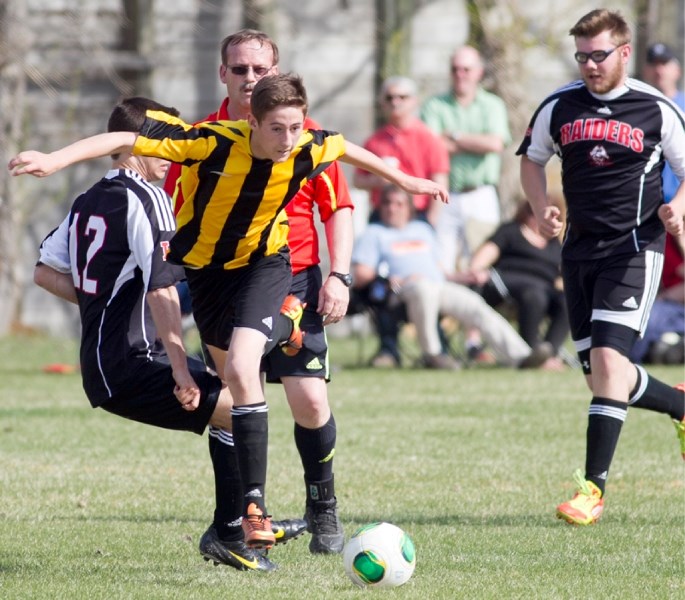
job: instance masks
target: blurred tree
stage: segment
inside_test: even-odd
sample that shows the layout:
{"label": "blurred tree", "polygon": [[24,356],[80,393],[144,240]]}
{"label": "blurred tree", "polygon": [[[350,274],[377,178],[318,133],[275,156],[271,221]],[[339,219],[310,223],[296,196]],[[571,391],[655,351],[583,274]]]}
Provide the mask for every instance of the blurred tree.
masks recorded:
{"label": "blurred tree", "polygon": [[374,86],[376,90],[380,88],[383,80],[392,75],[409,75],[410,64],[411,34],[411,24],[412,18],[421,4],[420,0],[376,0],[376,71],[374,81]]}
{"label": "blurred tree", "polygon": [[22,24],[27,22],[27,5],[21,0],[6,0],[0,4],[0,335],[7,334],[16,323],[21,303],[22,276],[19,258],[22,227],[20,213],[13,191],[16,186],[6,167],[9,160],[17,151],[21,134],[27,86],[27,71],[24,58],[30,47],[29,36]]}
{"label": "blurred tree", "polygon": [[273,0],[242,0],[243,14],[243,27],[264,31],[273,31],[274,5]]}

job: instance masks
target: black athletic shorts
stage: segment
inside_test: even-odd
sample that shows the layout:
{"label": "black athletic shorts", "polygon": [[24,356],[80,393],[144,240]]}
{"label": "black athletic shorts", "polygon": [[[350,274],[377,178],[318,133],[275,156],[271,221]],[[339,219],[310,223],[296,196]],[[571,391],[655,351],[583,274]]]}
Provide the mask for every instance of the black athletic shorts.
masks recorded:
{"label": "black athletic shorts", "polygon": [[280,347],[276,347],[262,359],[262,369],[266,374],[266,380],[270,383],[279,383],[281,377],[288,376],[325,378],[330,381],[327,340],[323,323],[323,317],[317,313],[318,296],[322,285],[322,275],[319,266],[312,266],[294,275],[289,293],[296,296],[307,303],[300,326],[305,334],[303,340],[303,348],[294,356],[286,356]]}
{"label": "black athletic shorts", "polygon": [[101,405],[104,410],[131,420],[167,429],[187,431],[202,434],[215,410],[222,385],[221,379],[207,371],[205,365],[197,359],[188,358],[190,372],[200,389],[200,404],[196,410],[190,411],[183,408],[174,394],[175,382],[172,375],[172,369],[168,361],[159,359],[142,364],[140,368],[130,374],[130,384],[127,388]]}
{"label": "black athletic shorts", "polygon": [[288,250],[281,253],[261,258],[248,266],[230,270],[210,269],[186,269],[187,280],[191,294],[193,315],[203,343],[227,350],[234,326],[258,330],[270,339],[275,320],[280,311],[283,301],[291,286],[292,276]]}
{"label": "black athletic shorts", "polygon": [[[626,328],[638,333],[644,332],[659,285],[663,263],[663,254],[653,251],[646,251],[635,254],[620,255],[585,261],[562,261],[562,272],[572,338],[578,352],[605,345],[604,340],[593,339],[593,322],[603,322],[598,331],[604,339],[614,337],[610,330],[617,329],[615,339],[626,340],[617,344],[621,346],[633,343],[634,337],[617,331]],[[616,347],[627,355],[630,348]]]}

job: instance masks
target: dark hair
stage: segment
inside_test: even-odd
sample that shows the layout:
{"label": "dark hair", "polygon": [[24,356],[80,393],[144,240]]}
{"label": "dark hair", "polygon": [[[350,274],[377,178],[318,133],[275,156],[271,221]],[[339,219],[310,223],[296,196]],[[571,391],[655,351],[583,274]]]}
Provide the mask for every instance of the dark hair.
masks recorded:
{"label": "dark hair", "polygon": [[278,64],[279,60],[279,52],[277,44],[265,33],[261,31],[253,29],[242,29],[223,39],[220,46],[220,51],[221,63],[226,67],[226,56],[228,47],[235,46],[251,41],[257,41],[262,46],[266,45],[271,47],[273,55],[273,66]]}
{"label": "dark hair", "polygon": [[261,122],[267,113],[276,108],[284,106],[302,108],[304,116],[307,114],[308,104],[306,89],[300,76],[292,73],[264,76],[258,81],[253,90],[251,98],[251,112],[257,122]]}
{"label": "dark hair", "polygon": [[[178,117],[180,113],[176,108],[163,105],[153,100],[143,97],[132,97],[121,100],[113,109],[108,120],[107,131],[112,132],[126,131],[138,133],[142,127],[146,117],[146,110],[152,110],[161,111],[174,116]],[[119,158],[119,154],[113,154],[112,157],[115,161]]]}
{"label": "dark hair", "polygon": [[514,217],[514,221],[520,224],[523,224],[529,218],[534,215],[532,208],[530,204],[527,200],[521,200],[518,204]]}
{"label": "dark hair", "polygon": [[570,35],[577,38],[587,38],[594,37],[605,31],[610,31],[612,40],[617,46],[631,42],[631,32],[629,26],[621,14],[615,11],[610,11],[606,9],[595,9],[582,17],[569,31]]}
{"label": "dark hair", "polygon": [[412,195],[402,188],[392,183],[388,183],[381,188],[379,202],[379,207],[383,205],[388,196],[395,193],[399,194],[405,198],[410,211],[410,218],[414,220],[416,211]]}

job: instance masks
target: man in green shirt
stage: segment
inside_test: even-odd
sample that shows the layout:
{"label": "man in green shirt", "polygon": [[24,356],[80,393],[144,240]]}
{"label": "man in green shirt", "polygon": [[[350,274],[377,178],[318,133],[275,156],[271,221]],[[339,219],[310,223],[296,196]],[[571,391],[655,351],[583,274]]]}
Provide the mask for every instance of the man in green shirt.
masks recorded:
{"label": "man in green shirt", "polygon": [[450,154],[450,172],[449,179],[450,203],[444,206],[436,225],[436,229],[446,271],[452,273],[467,262],[472,252],[494,231],[500,220],[500,210],[496,187],[500,177],[502,151],[511,141],[506,108],[501,98],[483,89],[481,83],[484,73],[484,64],[478,51],[469,45],[456,50],[450,59],[452,83],[452,91],[429,98],[421,108],[421,119],[433,130],[443,138]]}

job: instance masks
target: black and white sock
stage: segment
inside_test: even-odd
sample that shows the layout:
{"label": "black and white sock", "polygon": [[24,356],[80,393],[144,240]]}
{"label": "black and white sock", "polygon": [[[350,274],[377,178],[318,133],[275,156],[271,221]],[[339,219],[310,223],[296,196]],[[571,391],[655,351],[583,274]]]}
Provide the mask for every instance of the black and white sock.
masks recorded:
{"label": "black and white sock", "polygon": [[682,391],[676,389],[650,376],[642,366],[634,365],[637,371],[637,381],[635,387],[630,393],[629,404],[632,406],[665,414],[678,421],[682,421],[685,416],[685,396]]}
{"label": "black and white sock", "polygon": [[242,489],[232,432],[225,430],[210,425],[209,430],[209,451],[213,466],[215,485],[215,505],[213,525],[217,531],[219,538],[228,541],[242,539],[243,535],[241,526],[242,508]]}
{"label": "black and white sock", "polygon": [[585,478],[596,484],[603,494],[608,473],[618,441],[623,423],[627,415],[627,404],[619,401],[594,396],[589,408],[585,473]]}
{"label": "black and white sock", "polygon": [[267,467],[268,435],[268,408],[265,402],[255,404],[235,407],[231,409],[233,428],[233,436],[237,459],[243,490],[243,515],[250,503],[255,503],[266,515],[265,496],[265,486]]}

